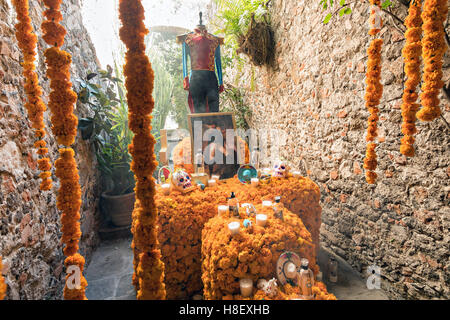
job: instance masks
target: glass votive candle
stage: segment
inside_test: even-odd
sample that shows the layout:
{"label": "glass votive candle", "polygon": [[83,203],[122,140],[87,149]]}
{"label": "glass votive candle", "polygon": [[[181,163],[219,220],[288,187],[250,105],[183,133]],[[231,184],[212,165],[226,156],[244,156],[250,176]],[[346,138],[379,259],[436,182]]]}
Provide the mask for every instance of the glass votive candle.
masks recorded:
{"label": "glass votive candle", "polygon": [[262,202],[262,206],[265,207],[272,207],[272,202],[267,200],[263,201]]}
{"label": "glass votive candle", "polygon": [[240,287],[241,295],[244,297],[249,297],[252,295],[253,289],[253,280],[251,279],[240,279]]}
{"label": "glass votive candle", "polygon": [[259,185],[259,179],[257,178],[251,178],[251,186],[256,187]]}
{"label": "glass votive candle", "polygon": [[237,235],[239,232],[240,226],[240,222],[234,221],[236,222],[232,222],[228,224],[228,227],[232,235]]}
{"label": "glass votive candle", "polygon": [[161,187],[164,195],[169,195],[170,193],[170,184],[162,184]]}
{"label": "glass votive candle", "polygon": [[210,180],[208,180],[208,185],[209,187],[213,187],[216,186],[216,180],[212,179]]}
{"label": "glass votive candle", "polygon": [[219,205],[218,208],[218,215],[221,216],[225,214],[229,211],[229,207],[225,205]]}
{"label": "glass votive candle", "polygon": [[267,215],[263,214],[257,214],[256,217],[256,225],[263,227],[266,225],[267,221]]}
{"label": "glass votive candle", "polygon": [[299,178],[300,176],[301,178],[301,173],[298,171],[293,171],[292,175],[293,173],[293,177]]}

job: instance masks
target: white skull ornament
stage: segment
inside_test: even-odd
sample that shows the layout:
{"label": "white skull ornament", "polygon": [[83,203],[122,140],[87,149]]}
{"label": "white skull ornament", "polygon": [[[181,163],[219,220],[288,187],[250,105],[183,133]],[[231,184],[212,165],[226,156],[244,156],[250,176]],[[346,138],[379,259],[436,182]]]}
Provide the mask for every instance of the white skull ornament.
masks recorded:
{"label": "white skull ornament", "polygon": [[194,189],[192,184],[192,180],[190,176],[186,171],[180,169],[171,174],[171,178],[170,180],[173,188],[183,193],[188,192]]}
{"label": "white skull ornament", "polygon": [[286,178],[288,174],[289,170],[289,169],[287,165],[284,161],[280,161],[275,162],[273,169],[273,177],[280,178]]}
{"label": "white skull ornament", "polygon": [[278,292],[278,287],[276,278],[270,279],[272,280],[267,281],[264,279],[260,279],[258,282],[257,287],[262,290],[263,290],[266,295],[271,298],[273,298],[277,296]]}

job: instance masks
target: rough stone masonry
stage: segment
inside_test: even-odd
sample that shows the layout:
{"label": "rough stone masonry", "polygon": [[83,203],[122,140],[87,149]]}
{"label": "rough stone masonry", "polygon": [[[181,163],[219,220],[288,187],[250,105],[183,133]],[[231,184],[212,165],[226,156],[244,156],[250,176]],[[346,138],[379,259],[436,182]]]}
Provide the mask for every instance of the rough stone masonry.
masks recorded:
{"label": "rough stone masonry", "polygon": [[[367,267],[373,265],[381,266],[382,286],[393,298],[428,299],[433,298],[450,299],[449,229],[450,225],[450,131],[441,118],[427,124],[418,121],[417,157],[407,159],[399,153],[401,135],[401,97],[405,78],[401,51],[405,42],[402,27],[386,14],[382,14],[385,23],[380,35],[384,39],[382,81],[385,88],[380,109],[379,134],[377,152],[379,158],[378,183],[374,187],[366,183],[362,166],[366,143],[365,139],[366,123],[369,114],[364,105],[366,52],[369,42],[367,21],[369,8],[368,1],[357,1],[352,6],[353,14],[340,18],[336,14],[328,25],[321,23],[326,14],[317,1],[303,0],[273,0],[271,10],[272,20],[276,38],[276,67],[245,67],[241,74],[227,69],[228,82],[233,82],[246,88],[245,100],[252,110],[251,127],[261,129],[282,129],[288,132],[286,144],[282,149],[282,156],[318,184],[322,191],[323,222],[321,230],[321,243],[348,261],[367,278]],[[444,62],[444,82],[450,83],[450,55],[448,50]],[[450,122],[450,101],[441,96],[443,115]],[[394,12],[403,20],[407,14],[407,8],[396,1]],[[251,90],[252,74],[255,80],[255,89]]]}
{"label": "rough stone masonry", "polygon": [[[22,57],[15,36],[15,10],[9,0],[0,0],[0,232],[0,253],[3,257],[4,275],[9,288],[7,299],[48,299],[61,298],[64,276],[63,264],[64,258],[62,251],[59,215],[56,205],[55,194],[59,184],[54,183],[53,191],[39,191],[39,182],[36,151],[33,145],[35,139],[24,109],[24,82],[21,65]],[[91,151],[89,144],[78,138],[74,147],[79,168],[82,191],[82,231],[81,252],[88,260],[93,247],[97,241],[94,229],[97,222],[96,202],[98,191],[98,176],[95,157]],[[94,48],[82,22],[80,7],[80,0],[68,0],[63,3],[64,25],[68,32],[63,48],[73,55],[72,74],[72,83],[77,78],[86,76],[88,70],[96,71],[98,64]],[[41,85],[44,89],[44,99],[46,103],[49,91],[49,82],[45,75],[45,68],[43,52],[47,46],[40,37],[38,64],[37,68]],[[43,17],[43,4],[39,1],[30,1],[32,18],[36,34],[41,37],[40,25]],[[49,134],[45,139],[49,145],[51,159],[53,164],[57,157],[57,145],[51,133],[48,111],[45,120]],[[90,111],[79,105],[76,111],[77,115],[84,116]]]}

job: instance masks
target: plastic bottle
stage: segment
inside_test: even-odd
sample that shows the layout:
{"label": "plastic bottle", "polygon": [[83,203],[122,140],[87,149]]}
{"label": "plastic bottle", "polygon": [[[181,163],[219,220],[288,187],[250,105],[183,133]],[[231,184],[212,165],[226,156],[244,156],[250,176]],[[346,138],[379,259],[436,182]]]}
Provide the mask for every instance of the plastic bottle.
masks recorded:
{"label": "plastic bottle", "polygon": [[314,285],[314,276],[313,272],[309,269],[309,261],[306,259],[302,259],[301,262],[301,268],[299,273],[298,274],[298,283],[300,287],[302,294],[302,298],[305,299],[313,299],[313,295],[312,288]]}
{"label": "plastic bottle", "polygon": [[195,173],[200,174],[204,174],[205,172],[204,163],[204,159],[203,154],[201,149],[198,149],[198,150],[195,156],[195,162],[194,160],[195,168]]}
{"label": "plastic bottle", "polygon": [[281,197],[279,196],[278,195],[275,199],[275,203],[273,204],[273,208],[275,217],[281,219],[279,220],[283,220],[284,219],[283,214],[283,209],[284,207],[282,203],[281,202]]}
{"label": "plastic bottle", "polygon": [[236,197],[234,192],[233,191],[228,199],[229,212],[235,216],[239,216],[239,202],[237,198]]}
{"label": "plastic bottle", "polygon": [[255,147],[252,151],[251,153],[251,157],[250,161],[251,165],[255,167],[258,170],[260,166],[260,155],[259,148]]}
{"label": "plastic bottle", "polygon": [[333,283],[337,283],[338,279],[338,263],[334,257],[330,257],[328,264],[328,275],[329,281]]}

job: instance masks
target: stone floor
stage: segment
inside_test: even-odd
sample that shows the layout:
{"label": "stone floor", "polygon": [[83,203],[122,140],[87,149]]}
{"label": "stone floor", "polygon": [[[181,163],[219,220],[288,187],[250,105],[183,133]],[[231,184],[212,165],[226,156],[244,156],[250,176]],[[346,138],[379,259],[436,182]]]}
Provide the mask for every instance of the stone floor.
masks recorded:
{"label": "stone floor", "polygon": [[[131,238],[103,242],[94,253],[91,262],[87,268],[86,277],[89,284],[86,293],[87,298],[91,300],[136,300],[135,295],[134,288],[131,283],[133,270],[133,261],[132,251],[130,247]],[[326,270],[326,266],[329,256],[333,254],[339,263],[338,283],[329,283],[324,275],[324,281],[327,286],[329,292],[334,293],[339,300],[384,300],[388,299],[387,295],[381,290],[368,290],[366,286],[366,281],[343,260],[327,250],[321,249],[319,256],[319,264],[322,270]]]}

